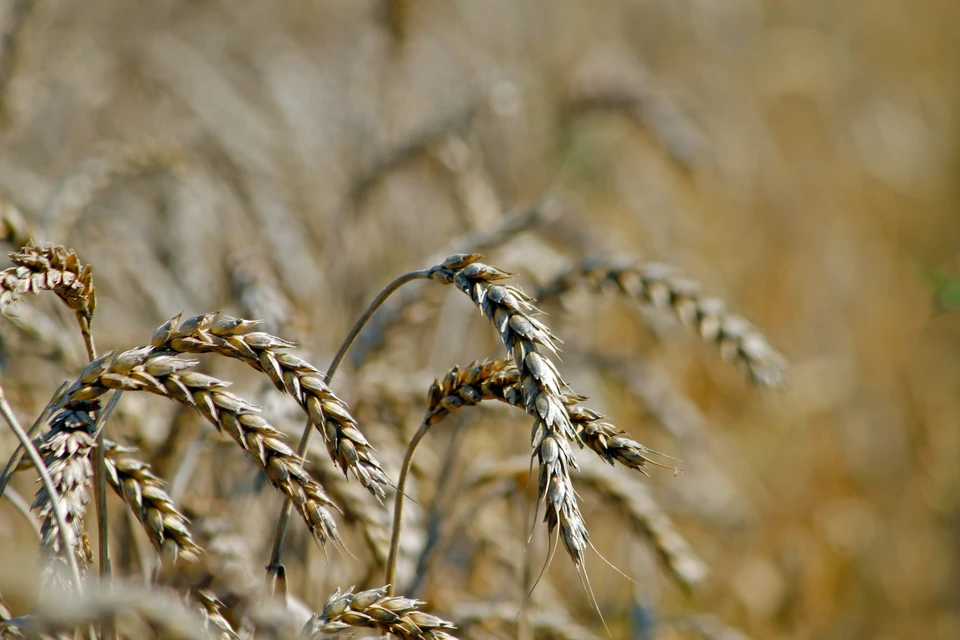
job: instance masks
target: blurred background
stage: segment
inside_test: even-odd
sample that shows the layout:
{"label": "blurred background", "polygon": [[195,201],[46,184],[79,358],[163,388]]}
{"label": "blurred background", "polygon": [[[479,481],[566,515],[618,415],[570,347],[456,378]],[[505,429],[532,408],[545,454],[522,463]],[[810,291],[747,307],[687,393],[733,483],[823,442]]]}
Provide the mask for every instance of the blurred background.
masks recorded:
{"label": "blurred background", "polygon": [[[512,271],[530,293],[573,257],[624,253],[673,264],[749,318],[792,363],[785,389],[759,390],[693,336],[614,297],[577,293],[543,305],[547,322],[565,343],[561,370],[574,388],[640,442],[682,460],[683,475],[654,469],[646,485],[710,573],[689,593],[656,564],[656,552],[608,505],[583,490],[582,507],[598,550],[639,583],[634,585],[594,557],[587,569],[614,638],[960,638],[960,367],[960,237],[957,233],[960,159],[960,5],[955,0],[843,2],[816,0],[457,0],[330,1],[168,0],[158,2],[1,0],[0,5],[0,199],[24,214],[5,228],[10,247],[29,236],[66,244],[93,266],[100,301],[93,329],[101,350],[141,345],[171,315],[216,310],[265,318],[267,330],[301,342],[301,354],[322,369],[365,304],[395,275],[432,264],[465,236],[475,238],[525,214],[522,227],[489,244],[487,261]],[[389,329],[373,327],[335,385],[395,478],[404,443],[419,423],[427,384],[452,366],[500,351],[493,331],[459,294],[429,289]],[[195,417],[154,398],[124,397],[111,430],[146,453],[162,477],[173,480],[181,452],[197,450],[181,502],[196,524],[247,548],[251,584],[258,584],[280,500],[256,481],[251,467]],[[542,524],[524,554],[531,517],[510,497],[493,506],[423,575],[408,567],[406,585],[464,628],[462,637],[515,637],[509,624],[467,623],[476,607],[503,605],[512,619],[524,598],[516,566],[540,567],[547,550]],[[75,377],[83,363],[83,343],[52,295],[17,304],[0,327],[2,382],[23,422],[30,424],[60,382]],[[483,462],[527,455],[527,418],[502,407],[463,409],[421,447],[410,553],[429,543],[429,505],[443,504],[435,477],[469,477]],[[326,561],[301,531],[290,533],[291,591],[316,611],[336,586],[377,586],[382,579],[358,535],[344,534],[354,557],[334,553]],[[529,604],[533,611],[560,612],[602,638],[605,633],[566,557],[560,552]],[[0,506],[0,588],[15,615],[31,606],[20,565],[36,551],[29,529],[7,503]],[[302,420],[238,365],[211,360],[203,365],[259,399],[274,420],[295,432]],[[22,477],[13,484],[30,501],[34,477]],[[15,444],[6,433],[0,439],[4,460]],[[118,545],[133,535],[117,522]]]}

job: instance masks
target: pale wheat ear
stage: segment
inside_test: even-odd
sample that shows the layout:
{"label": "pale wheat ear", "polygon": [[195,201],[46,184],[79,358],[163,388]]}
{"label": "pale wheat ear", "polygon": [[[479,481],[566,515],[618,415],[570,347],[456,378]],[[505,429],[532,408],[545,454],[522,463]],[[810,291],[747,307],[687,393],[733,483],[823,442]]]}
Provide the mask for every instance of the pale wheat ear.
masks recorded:
{"label": "pale wheat ear", "polygon": [[788,364],[786,358],[772,347],[761,332],[743,318],[727,310],[727,305],[723,300],[702,293],[700,284],[682,277],[674,267],[660,263],[643,263],[630,256],[616,257],[593,257],[569,265],[540,288],[537,298],[542,300],[562,295],[571,290],[584,287],[596,292],[612,289],[621,295],[658,310],[671,312],[683,324],[705,341],[716,345],[724,359],[738,363],[747,371],[752,383],[762,387],[780,387],[786,384]]}

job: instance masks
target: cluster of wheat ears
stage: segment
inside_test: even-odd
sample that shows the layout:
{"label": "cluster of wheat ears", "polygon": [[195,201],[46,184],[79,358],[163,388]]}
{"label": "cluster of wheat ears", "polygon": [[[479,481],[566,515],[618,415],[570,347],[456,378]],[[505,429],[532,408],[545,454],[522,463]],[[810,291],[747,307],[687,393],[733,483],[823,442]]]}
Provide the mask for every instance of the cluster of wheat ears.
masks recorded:
{"label": "cluster of wheat ears", "polygon": [[[472,482],[473,506],[499,487],[498,480],[522,477],[537,463],[535,508],[549,541],[549,560],[561,545],[580,577],[585,594],[593,598],[585,562],[594,550],[577,487],[589,487],[621,508],[630,528],[647,538],[671,576],[681,585],[694,586],[705,569],[642,484],[629,476],[652,465],[674,467],[593,409],[561,377],[556,338],[535,307],[537,300],[510,283],[511,273],[483,262],[479,253],[457,253],[428,268],[401,275],[384,289],[353,327],[326,372],[289,352],[296,344],[260,329],[261,321],[212,312],[185,319],[178,314],[158,328],[144,346],[97,354],[94,337],[96,302],[93,268],[64,246],[28,243],[11,255],[14,264],[0,274],[0,305],[7,308],[29,292],[53,291],[76,316],[89,361],[76,378],[61,386],[29,428],[24,427],[0,389],[0,412],[20,443],[0,476],[0,492],[19,500],[9,483],[14,474],[38,474],[41,486],[24,516],[39,520],[40,594],[31,612],[11,618],[0,605],[0,637],[119,637],[150,631],[164,638],[337,637],[367,629],[405,639],[442,639],[468,633],[473,622],[516,616],[517,610],[465,606],[450,612],[457,625],[427,611],[426,602],[394,592],[407,486],[418,443],[457,409],[494,399],[526,412],[532,424],[531,450],[485,471]],[[266,586],[255,594],[226,593],[211,577],[197,578],[192,570],[208,552],[202,540],[209,532],[194,530],[176,495],[135,449],[112,440],[110,416],[123,396],[147,391],[195,410],[244,451],[284,500],[266,567]],[[397,477],[388,474],[364,428],[337,394],[335,374],[349,348],[388,297],[409,283],[411,291],[430,282],[453,286],[471,300],[497,333],[505,350],[501,358],[481,358],[439,375],[426,392],[426,412],[405,453]],[[667,266],[619,258],[580,260],[551,279],[538,292],[538,300],[560,296],[574,289],[613,290],[644,308],[666,311],[743,368],[757,386],[779,386],[784,380],[785,360],[753,326]],[[338,588],[320,610],[293,628],[283,551],[288,519],[294,511],[321,548],[346,548],[337,523],[342,519],[361,531],[385,586],[364,590]],[[258,405],[229,391],[230,382],[194,370],[202,353],[237,360],[268,377],[278,391],[292,396],[307,421],[298,445],[291,442]],[[106,493],[117,494],[170,572],[152,571],[137,582],[111,572]],[[523,619],[541,637],[589,637],[591,633],[559,615],[533,614]],[[597,456],[619,471],[578,465],[577,456]],[[315,428],[331,461],[348,483],[310,445]],[[85,523],[90,503],[97,534],[90,536]],[[14,223],[7,222],[7,233],[16,243]],[[386,520],[393,500],[392,527]]]}

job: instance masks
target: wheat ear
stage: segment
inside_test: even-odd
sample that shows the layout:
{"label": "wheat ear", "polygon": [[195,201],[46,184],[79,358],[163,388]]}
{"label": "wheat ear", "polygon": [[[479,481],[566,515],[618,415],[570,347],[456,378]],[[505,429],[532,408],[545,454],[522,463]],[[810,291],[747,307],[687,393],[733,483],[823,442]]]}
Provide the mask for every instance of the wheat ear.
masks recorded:
{"label": "wheat ear", "polygon": [[224,431],[238,443],[266,474],[273,485],[293,502],[315,538],[321,543],[331,540],[339,544],[339,537],[333,520],[327,508],[334,506],[322,489],[304,469],[302,459],[285,442],[282,434],[257,413],[259,408],[224,390],[230,383],[205,375],[187,370],[198,362],[184,359],[170,352],[157,350],[149,345],[116,354],[108,354],[91,362],[65,393],[66,403],[92,400],[112,389],[127,391],[147,391],[195,408],[220,431]]}
{"label": "wheat ear", "polygon": [[159,552],[167,551],[175,558],[181,557],[189,561],[194,561],[201,550],[194,541],[188,526],[189,521],[175,507],[171,498],[163,488],[164,482],[152,472],[149,464],[130,455],[135,449],[104,440],[107,479],[112,489],[124,500],[143,527],[154,548]]}
{"label": "wheat ear", "polygon": [[327,601],[321,614],[313,616],[304,629],[303,637],[311,640],[350,634],[357,628],[370,628],[394,635],[403,640],[457,640],[444,630],[456,628],[452,623],[420,610],[424,602],[409,598],[388,596],[386,587],[364,591],[354,594],[352,587],[343,594],[339,588]]}
{"label": "wheat ear", "polygon": [[346,404],[339,399],[324,381],[324,374],[301,358],[280,351],[297,345],[267,333],[251,331],[260,322],[234,318],[229,316],[210,313],[189,318],[181,323],[178,315],[160,327],[152,339],[153,347],[181,353],[214,353],[240,360],[268,376],[279,390],[291,394],[309,418],[311,423],[323,437],[332,460],[346,474],[350,471],[381,502],[385,496],[382,486],[390,486],[391,482],[374,456],[374,450],[360,431]]}
{"label": "wheat ear", "polygon": [[568,470],[578,468],[569,442],[579,440],[564,405],[561,389],[566,386],[552,362],[541,354],[541,348],[555,353],[554,337],[548,327],[530,315],[537,312],[530,297],[512,286],[496,284],[511,274],[480,262],[479,254],[456,254],[431,270],[431,277],[438,282],[454,285],[473,300],[498,331],[503,342],[511,354],[520,374],[519,384],[524,410],[534,418],[532,441],[533,451],[540,461],[539,498],[546,503],[545,521],[551,534],[559,525],[561,538],[567,552],[578,567],[582,566],[589,536],[578,506]]}
{"label": "wheat ear", "polygon": [[655,309],[673,312],[684,326],[690,327],[704,340],[718,345],[724,358],[743,364],[753,382],[759,386],[778,387],[786,382],[787,359],[770,346],[763,334],[742,317],[728,311],[725,302],[718,298],[704,295],[698,283],[681,277],[673,267],[658,263],[642,263],[631,257],[601,257],[586,259],[569,266],[542,287],[538,295],[539,299],[561,295],[575,288],[583,286],[598,292],[611,287],[623,295]]}

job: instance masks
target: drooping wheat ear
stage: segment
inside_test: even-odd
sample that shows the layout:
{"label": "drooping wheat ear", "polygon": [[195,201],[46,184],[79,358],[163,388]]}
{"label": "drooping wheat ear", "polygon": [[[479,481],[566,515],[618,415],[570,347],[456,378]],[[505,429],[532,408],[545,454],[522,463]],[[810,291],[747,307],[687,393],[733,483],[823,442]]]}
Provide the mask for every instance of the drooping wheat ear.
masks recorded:
{"label": "drooping wheat ear", "polygon": [[65,409],[53,418],[50,429],[43,437],[38,449],[53,481],[64,515],[65,524],[72,529],[76,549],[62,550],[59,527],[53,513],[53,504],[45,487],[39,488],[31,508],[37,510],[41,521],[41,551],[49,561],[43,572],[45,578],[66,585],[68,581],[61,578],[65,569],[64,553],[74,553],[83,568],[92,562],[92,555],[83,543],[85,532],[83,520],[90,497],[89,488],[93,479],[93,470],[89,454],[96,445],[93,435],[95,422],[89,413],[98,403],[77,402],[75,408]]}
{"label": "drooping wheat ear", "polygon": [[259,409],[241,398],[223,390],[231,383],[187,370],[198,362],[181,358],[168,351],[159,351],[149,345],[116,354],[109,353],[91,362],[64,394],[68,402],[92,400],[112,389],[127,391],[147,391],[195,408],[220,431],[224,431],[238,443],[266,474],[273,485],[293,502],[315,538],[321,543],[331,540],[340,543],[335,524],[327,508],[334,506],[321,487],[305,471],[302,460],[285,442],[282,434],[257,413]]}
{"label": "drooping wheat ear", "polygon": [[[520,386],[520,373],[510,356],[494,360],[477,360],[462,368],[454,367],[441,379],[435,380],[428,393],[428,422],[433,424],[441,420],[452,411],[463,406],[472,406],[484,400],[494,399],[523,409],[522,393]],[[651,455],[661,455],[630,438],[627,433],[604,421],[604,416],[591,409],[577,405],[583,398],[564,390],[561,396],[570,420],[582,443],[611,465],[617,463],[646,474],[644,467],[648,464],[665,466],[651,459]]]}
{"label": "drooping wheat ear", "polygon": [[8,242],[17,248],[25,247],[37,235],[36,226],[22,213],[18,207],[8,200],[0,197],[0,240]]}
{"label": "drooping wheat ear", "polygon": [[163,481],[152,472],[149,464],[129,455],[135,450],[105,439],[105,466],[108,483],[130,508],[141,524],[156,551],[169,553],[174,559],[181,558],[194,562],[201,550],[194,541],[188,526],[188,520],[174,506],[170,497],[163,488]]}
{"label": "drooping wheat ear", "polygon": [[215,353],[240,360],[268,376],[277,388],[293,396],[324,439],[331,459],[346,475],[349,470],[381,502],[385,496],[382,485],[390,486],[391,482],[374,456],[374,450],[360,431],[346,404],[338,398],[324,381],[324,374],[301,358],[278,351],[297,345],[266,333],[250,331],[260,322],[211,313],[193,317],[181,323],[179,315],[158,328],[152,341],[155,348],[166,349],[179,353]]}
{"label": "drooping wheat ear", "polygon": [[443,630],[456,628],[453,624],[436,616],[419,611],[424,602],[409,598],[387,596],[387,587],[364,591],[354,594],[352,587],[343,594],[339,588],[326,602],[322,614],[313,616],[305,627],[303,637],[317,640],[330,636],[348,635],[357,628],[369,628],[392,634],[403,640],[456,640],[454,636]]}
{"label": "drooping wheat ear", "polygon": [[707,568],[675,528],[671,519],[665,514],[644,483],[635,478],[625,478],[602,467],[585,466],[576,477],[578,481],[591,488],[622,512],[633,530],[641,532],[650,542],[676,582],[687,591],[691,591],[707,577]]}
{"label": "drooping wheat ear", "polygon": [[674,313],[682,324],[693,329],[704,340],[718,345],[724,358],[742,364],[748,372],[752,381],[759,386],[778,387],[786,382],[787,360],[770,346],[763,334],[742,317],[728,311],[725,302],[719,298],[703,295],[699,283],[680,277],[676,269],[661,263],[642,263],[631,257],[600,257],[585,259],[568,267],[542,287],[538,295],[539,299],[557,296],[582,285],[598,292],[612,286],[621,294],[653,308]]}
{"label": "drooping wheat ear", "polygon": [[15,265],[0,273],[0,306],[5,306],[17,300],[27,292],[38,293],[45,290],[53,291],[72,309],[88,320],[92,318],[96,305],[96,300],[91,266],[81,264],[75,252],[58,245],[35,245],[31,243],[10,255]]}
{"label": "drooping wheat ear", "polygon": [[537,312],[530,297],[512,286],[495,284],[511,275],[506,272],[479,262],[479,254],[456,254],[430,270],[432,279],[445,284],[453,284],[473,300],[498,331],[520,372],[519,384],[524,408],[534,419],[532,447],[540,462],[539,497],[547,502],[545,518],[551,534],[558,525],[565,548],[578,567],[582,564],[589,537],[577,503],[568,470],[578,468],[569,442],[579,440],[564,405],[561,389],[566,386],[552,362],[541,354],[541,348],[556,354],[555,338],[547,327],[531,315]]}

